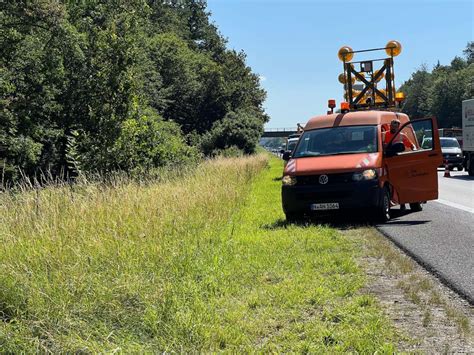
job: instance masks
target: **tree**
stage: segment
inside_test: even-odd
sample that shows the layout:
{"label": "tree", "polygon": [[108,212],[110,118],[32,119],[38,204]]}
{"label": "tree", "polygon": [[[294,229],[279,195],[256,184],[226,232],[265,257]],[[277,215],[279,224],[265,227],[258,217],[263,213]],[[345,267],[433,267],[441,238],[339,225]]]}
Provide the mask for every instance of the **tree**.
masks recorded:
{"label": "tree", "polygon": [[451,61],[450,65],[443,66],[438,63],[430,74],[427,70],[425,65],[412,74],[411,78],[401,86],[401,90],[405,92],[407,96],[407,100],[403,110],[413,118],[417,118],[432,115],[436,116],[440,127],[461,127],[461,102],[466,99],[472,98],[473,94],[474,62],[472,62],[472,56],[473,42],[469,42],[464,52],[467,60],[457,56]]}
{"label": "tree", "polygon": [[[210,21],[205,0],[94,0],[83,2],[66,2],[33,0],[2,3],[0,14],[0,153],[2,175],[10,180],[18,176],[20,170],[30,176],[46,171],[54,175],[74,173],[74,166],[78,165],[82,171],[108,171],[116,169],[150,169],[166,164],[171,159],[158,151],[173,151],[177,161],[186,161],[187,149],[168,149],[166,144],[172,140],[155,137],[146,127],[176,133],[181,141],[181,131],[185,133],[187,142],[196,145],[231,112],[239,112],[235,120],[242,119],[247,130],[254,129],[253,135],[259,134],[261,126],[268,119],[262,107],[265,96],[257,77],[245,63],[245,54],[226,49],[226,41]],[[156,142],[156,149],[144,150],[140,140]],[[133,153],[134,159],[120,154],[117,147]],[[260,124],[248,125],[247,115],[255,118]],[[136,158],[142,153],[143,159]]]}
{"label": "tree", "polygon": [[400,87],[400,90],[406,94],[407,99],[404,106],[404,112],[408,114],[410,117],[415,118],[425,117],[431,114],[429,103],[429,90],[431,83],[431,75],[425,66],[422,67],[412,74],[411,78]]}
{"label": "tree", "polygon": [[257,117],[247,112],[240,111],[240,112],[229,112],[224,119],[215,123],[211,131],[208,133],[203,142],[203,148],[204,152],[211,155],[217,151],[224,150],[232,147],[236,147],[245,153],[250,154],[254,153],[259,140],[263,132],[263,122]]}
{"label": "tree", "polygon": [[474,63],[474,41],[469,41],[463,53],[465,56],[468,63],[469,64],[470,64]]}

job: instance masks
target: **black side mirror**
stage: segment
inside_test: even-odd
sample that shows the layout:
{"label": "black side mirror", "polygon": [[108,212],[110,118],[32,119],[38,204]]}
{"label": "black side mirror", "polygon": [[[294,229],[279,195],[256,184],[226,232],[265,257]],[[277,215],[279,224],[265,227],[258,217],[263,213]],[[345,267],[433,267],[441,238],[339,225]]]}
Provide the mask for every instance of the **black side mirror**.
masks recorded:
{"label": "black side mirror", "polygon": [[403,143],[399,142],[400,143],[393,143],[386,147],[385,150],[385,155],[388,157],[394,156],[398,153],[403,152],[405,149],[405,147]]}
{"label": "black side mirror", "polygon": [[291,151],[285,151],[281,154],[283,154],[282,157],[283,160],[288,161],[290,160],[291,156]]}
{"label": "black side mirror", "polygon": [[285,152],[284,148],[283,150],[282,148],[280,151],[280,154],[284,154]]}

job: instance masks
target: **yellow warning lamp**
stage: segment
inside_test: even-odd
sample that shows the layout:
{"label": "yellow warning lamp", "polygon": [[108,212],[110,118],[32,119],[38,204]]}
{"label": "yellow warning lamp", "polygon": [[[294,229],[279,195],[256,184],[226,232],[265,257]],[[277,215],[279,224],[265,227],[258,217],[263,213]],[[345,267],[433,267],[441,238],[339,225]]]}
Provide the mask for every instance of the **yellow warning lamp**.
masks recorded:
{"label": "yellow warning lamp", "polygon": [[405,94],[402,92],[396,92],[395,97],[395,101],[400,103],[401,101],[402,103],[405,99]]}
{"label": "yellow warning lamp", "polygon": [[351,61],[354,55],[352,48],[348,46],[344,46],[340,48],[338,52],[338,57],[341,61],[346,62],[347,62]]}
{"label": "yellow warning lamp", "polygon": [[394,56],[393,57],[397,56],[401,53],[402,49],[402,47],[400,43],[397,41],[393,40],[388,42],[385,48],[386,53],[390,56]]}
{"label": "yellow warning lamp", "polygon": [[[346,84],[347,82],[347,78],[345,74],[340,74],[338,77],[338,81],[342,84]],[[354,84],[356,79],[354,78],[356,77],[351,76],[351,80],[352,84]]]}

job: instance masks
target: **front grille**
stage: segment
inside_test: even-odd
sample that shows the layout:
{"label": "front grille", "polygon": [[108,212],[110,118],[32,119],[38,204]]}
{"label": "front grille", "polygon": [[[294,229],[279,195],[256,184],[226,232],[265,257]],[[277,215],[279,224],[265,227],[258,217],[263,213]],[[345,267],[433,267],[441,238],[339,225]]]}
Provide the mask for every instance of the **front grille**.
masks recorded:
{"label": "front grille", "polygon": [[[352,181],[352,177],[353,173],[340,173],[338,174],[327,174],[328,178],[328,182],[324,185],[330,185],[342,183],[347,183]],[[302,186],[321,185],[319,182],[319,179],[322,174],[320,175],[313,175],[301,176],[297,176],[297,181],[296,185]]]}

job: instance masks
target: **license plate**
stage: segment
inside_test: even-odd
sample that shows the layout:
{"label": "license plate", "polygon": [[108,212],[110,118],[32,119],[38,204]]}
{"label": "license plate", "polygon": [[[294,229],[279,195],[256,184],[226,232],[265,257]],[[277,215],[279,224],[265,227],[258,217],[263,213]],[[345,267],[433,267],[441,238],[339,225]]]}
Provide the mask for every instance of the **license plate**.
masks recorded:
{"label": "license plate", "polygon": [[317,204],[313,204],[310,206],[311,210],[315,211],[320,210],[332,210],[339,209],[339,203],[319,203]]}

